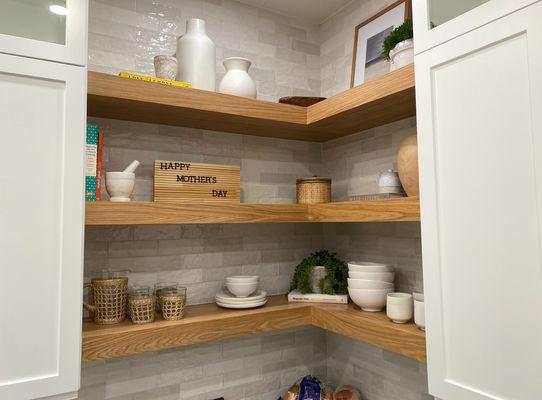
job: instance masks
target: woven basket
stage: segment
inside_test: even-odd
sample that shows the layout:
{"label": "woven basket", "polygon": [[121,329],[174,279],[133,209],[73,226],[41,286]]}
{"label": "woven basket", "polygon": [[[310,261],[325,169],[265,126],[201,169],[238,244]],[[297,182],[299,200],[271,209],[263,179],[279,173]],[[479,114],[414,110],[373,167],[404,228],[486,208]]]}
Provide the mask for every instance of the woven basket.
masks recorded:
{"label": "woven basket", "polygon": [[131,321],[135,324],[143,324],[153,322],[155,317],[155,300],[154,296],[147,297],[137,296],[129,296],[129,313]]}
{"label": "woven basket", "polygon": [[296,193],[297,197],[297,203],[302,204],[310,204],[327,203],[331,201],[331,179],[319,177],[312,177],[310,178],[296,179],[296,185],[297,189]]}
{"label": "woven basket", "polygon": [[128,278],[116,278],[112,279],[93,279],[90,284],[85,284],[85,287],[90,287],[92,291],[93,304],[83,303],[83,306],[89,311],[94,322],[101,325],[115,324],[123,321],[126,317],[128,290]]}
{"label": "woven basket", "polygon": [[177,293],[169,293],[161,295],[161,303],[162,315],[164,320],[181,320],[184,316],[186,301],[186,295]]}

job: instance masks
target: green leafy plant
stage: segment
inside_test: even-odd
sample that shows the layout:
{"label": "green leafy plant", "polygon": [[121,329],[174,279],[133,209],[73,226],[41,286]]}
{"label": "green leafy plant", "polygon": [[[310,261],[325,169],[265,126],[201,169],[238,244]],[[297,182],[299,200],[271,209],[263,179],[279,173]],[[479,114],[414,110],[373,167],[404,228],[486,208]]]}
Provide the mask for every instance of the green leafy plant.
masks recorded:
{"label": "green leafy plant", "polygon": [[347,294],[347,283],[348,269],[347,265],[344,261],[337,258],[335,253],[332,253],[326,250],[321,250],[311,254],[310,256],[304,259],[296,266],[293,278],[290,286],[290,290],[298,289],[302,294],[311,293],[310,279],[315,266],[324,266],[326,270],[326,276],[320,280],[319,285],[321,292],[327,294]]}
{"label": "green leafy plant", "polygon": [[385,39],[383,45],[383,50],[382,54],[386,59],[390,59],[389,55],[390,51],[394,49],[397,44],[405,40],[412,39],[413,37],[413,27],[412,20],[406,19],[403,24],[393,30]]}

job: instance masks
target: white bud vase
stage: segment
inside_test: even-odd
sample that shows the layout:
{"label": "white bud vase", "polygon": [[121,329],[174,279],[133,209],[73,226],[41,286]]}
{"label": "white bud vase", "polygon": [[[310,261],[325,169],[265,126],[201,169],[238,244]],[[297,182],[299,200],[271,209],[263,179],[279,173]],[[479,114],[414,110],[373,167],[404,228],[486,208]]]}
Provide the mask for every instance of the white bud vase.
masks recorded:
{"label": "white bud vase", "polygon": [[219,85],[219,92],[229,94],[252,98],[256,98],[257,95],[256,86],[254,82],[248,73],[248,70],[251,64],[251,61],[245,58],[237,57],[231,57],[225,59],[223,63],[227,71]]}
{"label": "white bud vase", "polygon": [[178,63],[177,80],[190,83],[193,88],[212,91],[215,91],[216,83],[216,77],[215,73],[216,67],[216,53],[215,46],[211,39],[207,36],[205,26],[205,20],[195,18],[187,20],[186,33],[177,39],[177,50],[176,54]]}

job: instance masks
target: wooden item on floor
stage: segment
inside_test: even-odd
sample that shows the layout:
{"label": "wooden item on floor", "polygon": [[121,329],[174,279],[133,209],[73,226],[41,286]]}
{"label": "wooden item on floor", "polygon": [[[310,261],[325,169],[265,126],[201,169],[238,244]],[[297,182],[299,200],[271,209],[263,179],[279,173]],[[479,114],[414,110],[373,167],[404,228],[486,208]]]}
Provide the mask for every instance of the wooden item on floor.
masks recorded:
{"label": "wooden item on floor", "polygon": [[218,203],[223,204],[240,202],[240,167],[233,165],[208,164],[179,161],[156,160],[154,166],[154,202],[183,203]]}
{"label": "wooden item on floor", "polygon": [[370,313],[362,312],[351,305],[304,303],[289,303],[284,295],[270,297],[268,303],[261,308],[245,310],[233,310],[223,309],[213,304],[187,306],[185,319],[177,321],[165,321],[159,317],[152,324],[136,325],[127,322],[113,326],[98,326],[89,321],[83,322],[83,342],[82,357],[83,361],[94,361],[137,354],[145,352],[222,340],[253,334],[275,331],[290,328],[313,325],[405,356],[420,362],[426,362],[425,343],[425,335],[413,324],[395,324],[388,320],[385,313]]}
{"label": "wooden item on floor", "polygon": [[331,179],[314,176],[314,177],[298,179],[296,181],[296,196],[298,204],[312,204],[327,203],[331,201]]}
{"label": "wooden item on floor", "polygon": [[143,202],[113,203],[105,201],[86,203],[86,211],[85,216],[87,225],[135,225],[244,223],[343,222],[383,222],[420,221],[419,199],[410,196],[397,199],[368,201],[338,202],[314,205],[294,204],[203,204],[199,203],[185,204]]}
{"label": "wooden item on floor", "polygon": [[318,97],[296,96],[288,96],[286,97],[282,97],[279,99],[279,103],[285,104],[289,104],[298,106],[303,107],[308,107],[312,105],[322,101],[326,99],[325,97]]}
{"label": "wooden item on floor", "polygon": [[399,176],[403,187],[408,196],[419,196],[419,173],[418,164],[417,135],[414,133],[403,140],[400,145],[397,155],[397,164]]}
{"label": "wooden item on floor", "polygon": [[94,72],[88,73],[88,116],[230,132],[260,136],[321,142],[340,137],[410,117],[415,115],[414,66],[407,66],[315,104],[307,108],[194,89],[172,87]]}

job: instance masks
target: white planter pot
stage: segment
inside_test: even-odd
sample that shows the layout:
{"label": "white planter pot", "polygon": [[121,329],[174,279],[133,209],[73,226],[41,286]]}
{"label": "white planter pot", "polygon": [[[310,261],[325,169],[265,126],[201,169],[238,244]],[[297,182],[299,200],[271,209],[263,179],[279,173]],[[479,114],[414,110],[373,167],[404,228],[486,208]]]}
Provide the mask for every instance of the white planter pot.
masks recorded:
{"label": "white planter pot", "polygon": [[245,58],[237,57],[231,57],[225,59],[223,63],[227,71],[219,85],[219,92],[229,94],[246,97],[255,98],[257,97],[256,85],[248,73],[248,70],[251,64],[251,61]]}
{"label": "white planter pot", "polygon": [[216,67],[216,53],[215,46],[211,39],[207,36],[205,28],[205,21],[200,19],[193,18],[187,21],[186,33],[177,39],[177,64],[178,68],[176,80],[191,83],[193,88],[212,91],[215,91],[216,83],[216,77],[215,73]]}
{"label": "white planter pot", "polygon": [[390,71],[394,71],[410,64],[414,63],[414,44],[413,39],[408,39],[397,44],[394,49],[391,50],[389,54],[391,63],[390,66]]}

